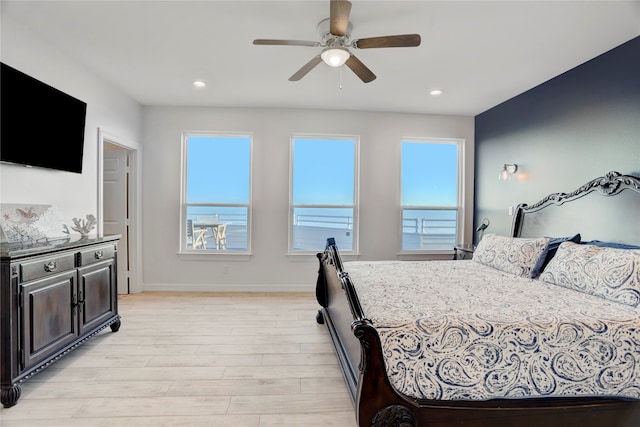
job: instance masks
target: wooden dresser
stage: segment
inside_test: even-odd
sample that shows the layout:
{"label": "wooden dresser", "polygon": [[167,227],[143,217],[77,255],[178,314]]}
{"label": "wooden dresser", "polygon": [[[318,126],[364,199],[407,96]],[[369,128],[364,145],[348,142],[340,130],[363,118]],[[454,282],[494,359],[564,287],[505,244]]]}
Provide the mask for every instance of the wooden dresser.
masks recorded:
{"label": "wooden dresser", "polygon": [[0,402],[7,408],[17,403],[21,393],[19,384],[109,326],[115,332],[121,327],[117,303],[116,254],[119,235],[98,238],[73,238],[37,243],[0,243],[1,270],[0,305]]}

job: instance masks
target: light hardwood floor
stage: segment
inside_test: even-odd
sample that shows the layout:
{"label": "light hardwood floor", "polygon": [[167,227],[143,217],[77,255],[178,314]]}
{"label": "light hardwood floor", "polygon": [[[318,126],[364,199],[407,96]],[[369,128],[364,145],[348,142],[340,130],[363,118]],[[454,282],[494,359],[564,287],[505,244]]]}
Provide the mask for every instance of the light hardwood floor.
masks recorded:
{"label": "light hardwood floor", "polygon": [[122,317],[122,327],[116,334],[107,329],[45,370],[22,383],[22,396],[15,407],[0,410],[1,427],[184,426],[259,427],[285,426],[308,427],[356,427],[354,411],[325,326],[314,322],[318,306],[314,294],[266,293],[145,293],[119,297],[119,310]]}

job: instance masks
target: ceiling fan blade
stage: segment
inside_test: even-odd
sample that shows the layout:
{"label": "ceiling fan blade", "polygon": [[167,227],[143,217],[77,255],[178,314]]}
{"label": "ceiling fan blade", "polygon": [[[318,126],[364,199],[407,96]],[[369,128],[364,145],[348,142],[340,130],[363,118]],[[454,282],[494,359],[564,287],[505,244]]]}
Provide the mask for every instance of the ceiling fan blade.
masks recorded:
{"label": "ceiling fan blade", "polygon": [[298,81],[322,61],[321,57],[322,56],[318,55],[314,57],[302,67],[294,74],[287,80],[291,81]]}
{"label": "ceiling fan blade", "polygon": [[408,34],[404,35],[399,35],[375,37],[358,39],[353,41],[353,46],[360,49],[377,48],[400,47],[416,47],[420,45],[421,41],[421,36],[418,34]]}
{"label": "ceiling fan blade", "polygon": [[253,45],[279,45],[302,46],[306,46],[313,47],[321,45],[319,42],[299,40],[289,40],[267,39],[257,39],[253,41]]}
{"label": "ceiling fan blade", "polygon": [[376,75],[367,67],[355,56],[351,55],[345,63],[364,83],[368,83],[376,79]]}
{"label": "ceiling fan blade", "polygon": [[342,36],[346,35],[348,27],[350,13],[352,5],[350,1],[342,0],[330,0],[330,33],[337,36]]}

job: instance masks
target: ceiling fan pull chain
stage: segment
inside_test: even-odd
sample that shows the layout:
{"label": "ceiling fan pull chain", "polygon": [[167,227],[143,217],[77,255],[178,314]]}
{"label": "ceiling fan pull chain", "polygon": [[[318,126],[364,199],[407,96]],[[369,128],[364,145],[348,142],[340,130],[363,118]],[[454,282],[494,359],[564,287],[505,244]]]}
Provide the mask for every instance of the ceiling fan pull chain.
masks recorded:
{"label": "ceiling fan pull chain", "polygon": [[339,89],[342,90],[342,71],[344,67],[344,65],[341,65],[339,71]]}

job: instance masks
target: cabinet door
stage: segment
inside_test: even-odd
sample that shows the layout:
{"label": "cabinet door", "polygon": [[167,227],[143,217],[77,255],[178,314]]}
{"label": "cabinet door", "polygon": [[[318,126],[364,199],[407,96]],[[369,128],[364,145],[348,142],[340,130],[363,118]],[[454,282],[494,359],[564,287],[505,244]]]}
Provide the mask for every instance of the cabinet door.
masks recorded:
{"label": "cabinet door", "polygon": [[20,304],[22,315],[21,337],[22,343],[22,368],[25,369],[41,361],[54,353],[62,347],[72,342],[78,336],[77,321],[74,304],[74,293],[76,281],[76,270],[71,270],[53,276],[20,284]]}
{"label": "cabinet door", "polygon": [[78,269],[78,278],[79,326],[81,335],[90,331],[113,316],[117,314],[117,299],[115,261],[112,259],[102,262]]}

